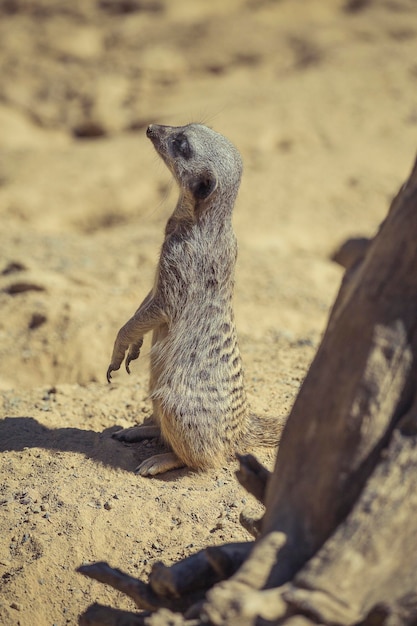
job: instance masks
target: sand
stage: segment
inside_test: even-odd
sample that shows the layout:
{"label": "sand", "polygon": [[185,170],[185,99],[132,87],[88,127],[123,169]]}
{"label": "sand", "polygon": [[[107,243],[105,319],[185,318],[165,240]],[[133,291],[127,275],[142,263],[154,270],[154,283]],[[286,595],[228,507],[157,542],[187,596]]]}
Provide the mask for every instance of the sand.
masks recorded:
{"label": "sand", "polygon": [[[126,446],[110,438],[113,431],[141,421],[151,412],[147,394],[149,338],[130,376],[121,370],[107,386],[105,375],[117,329],[129,318],[149,290],[165,223],[175,203],[176,190],[145,134],[148,122],[178,125],[198,120],[229,136],[242,153],[246,169],[233,220],[239,245],[235,298],[235,311],[250,403],[259,415],[287,416],[318,345],[343,272],[329,257],[347,236],[373,236],[411,166],[417,143],[417,9],[413,1],[225,0],[105,0],[97,1],[9,0],[0,4],[0,311],[0,624],[30,626],[77,624],[77,616],[93,601],[133,609],[131,602],[117,593],[74,572],[79,564],[102,560],[144,579],[154,561],[173,562],[207,545],[251,539],[238,520],[244,507],[262,515],[261,507],[235,483],[236,463],[202,474],[180,469],[151,480],[134,475],[136,464],[160,448],[153,442]],[[258,450],[260,460],[272,469],[276,451]]]}

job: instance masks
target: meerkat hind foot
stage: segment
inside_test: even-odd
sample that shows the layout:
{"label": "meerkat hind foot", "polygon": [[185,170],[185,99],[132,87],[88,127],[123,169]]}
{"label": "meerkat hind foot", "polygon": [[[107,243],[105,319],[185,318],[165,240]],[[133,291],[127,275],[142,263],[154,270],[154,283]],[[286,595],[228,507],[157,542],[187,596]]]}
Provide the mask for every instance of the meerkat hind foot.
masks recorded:
{"label": "meerkat hind foot", "polygon": [[170,453],[165,453],[154,455],[144,461],[136,468],[135,473],[144,476],[154,476],[158,474],[164,473],[170,470],[180,468],[185,466],[184,462],[179,459],[175,453],[169,452]]}
{"label": "meerkat hind foot", "polygon": [[145,439],[158,438],[160,435],[160,429],[157,425],[149,424],[142,424],[120,430],[112,434],[112,437],[120,441],[129,443],[133,443],[145,440]]}

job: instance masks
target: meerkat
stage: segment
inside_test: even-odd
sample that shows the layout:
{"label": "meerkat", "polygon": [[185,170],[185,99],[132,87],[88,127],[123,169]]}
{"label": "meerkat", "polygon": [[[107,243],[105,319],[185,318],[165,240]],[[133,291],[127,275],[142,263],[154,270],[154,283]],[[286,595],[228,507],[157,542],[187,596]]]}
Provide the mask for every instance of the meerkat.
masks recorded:
{"label": "meerkat", "polygon": [[150,396],[153,407],[152,422],[117,431],[113,436],[122,441],[132,442],[160,436],[172,451],[164,454],[157,454],[142,462],[135,471],[142,476],[151,476],[184,466],[196,469],[207,469],[219,466],[236,453],[257,445],[277,445],[283,424],[279,419],[261,419],[251,414],[247,403],[241,359],[238,345],[232,304],[237,245],[232,225],[232,214],[242,175],[242,161],[239,153],[232,143],[222,135],[201,124],[174,127],[151,124],[147,130],[147,135],[172,174],[179,187],[179,199],[166,227],[153,287],[134,315],[118,332],[107,374],[108,383],[114,370],[118,370],[124,359],[126,370],[130,374],[130,363],[138,358],[145,334],[152,331],[152,345],[150,353]]}

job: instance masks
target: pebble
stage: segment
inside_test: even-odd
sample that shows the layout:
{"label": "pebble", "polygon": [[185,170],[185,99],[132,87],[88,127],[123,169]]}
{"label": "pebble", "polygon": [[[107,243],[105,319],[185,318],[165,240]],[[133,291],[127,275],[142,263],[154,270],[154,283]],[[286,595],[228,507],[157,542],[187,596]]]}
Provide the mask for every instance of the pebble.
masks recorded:
{"label": "pebble", "polygon": [[15,610],[20,611],[22,610],[22,606],[21,604],[16,602],[12,602],[9,607]]}
{"label": "pebble", "polygon": [[223,530],[224,528],[224,524],[222,521],[218,521],[216,524],[209,532],[212,533],[216,532],[218,530]]}
{"label": "pebble", "polygon": [[106,501],[103,506],[104,506],[104,509],[109,510],[111,510],[113,507],[111,503],[107,501]]}

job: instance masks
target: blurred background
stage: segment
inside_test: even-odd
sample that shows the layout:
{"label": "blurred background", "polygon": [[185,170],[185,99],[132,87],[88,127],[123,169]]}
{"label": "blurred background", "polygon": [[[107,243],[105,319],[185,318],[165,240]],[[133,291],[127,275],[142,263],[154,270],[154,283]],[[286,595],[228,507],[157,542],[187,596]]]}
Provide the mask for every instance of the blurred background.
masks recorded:
{"label": "blurred background", "polygon": [[[349,235],[373,235],[386,212],[389,202],[411,167],[417,143],[417,4],[409,0],[59,0],[0,0],[0,389],[48,383],[103,381],[116,331],[140,304],[151,285],[164,225],[177,196],[168,172],[156,156],[144,133],[149,122],[179,125],[192,121],[202,121],[228,136],[241,151],[246,168],[234,220],[240,246],[236,292],[236,314],[243,351],[249,361],[258,346],[317,346],[342,273],[328,258],[335,247]],[[145,373],[146,356],[134,367]]]}

